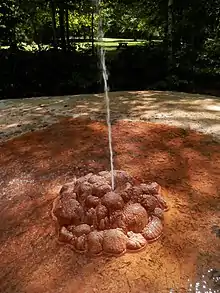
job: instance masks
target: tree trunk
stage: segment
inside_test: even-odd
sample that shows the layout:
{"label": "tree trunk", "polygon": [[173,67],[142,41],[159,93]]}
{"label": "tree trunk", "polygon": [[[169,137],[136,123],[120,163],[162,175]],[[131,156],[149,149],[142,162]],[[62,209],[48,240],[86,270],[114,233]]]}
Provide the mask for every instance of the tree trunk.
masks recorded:
{"label": "tree trunk", "polygon": [[37,33],[36,26],[34,18],[35,18],[35,15],[32,14],[31,17],[31,22],[33,30],[34,40],[36,43],[38,47],[38,51],[41,51],[41,46],[40,44],[41,40],[39,40]]}
{"label": "tree trunk", "polygon": [[168,0],[168,12],[167,29],[167,41],[168,59],[168,72],[170,73],[171,69],[172,71],[173,63],[173,0]]}
{"label": "tree trunk", "polygon": [[58,49],[57,48],[57,35],[56,20],[56,9],[55,0],[51,0],[50,4],[51,6],[51,12],[52,22],[53,38],[53,44],[54,48]]}
{"label": "tree trunk", "polygon": [[10,45],[9,43],[10,47],[10,49],[13,53],[14,52],[18,51],[18,44],[16,38],[16,32],[14,26],[11,31],[12,31],[12,33],[9,40],[10,40]]}
{"label": "tree trunk", "polygon": [[70,45],[69,30],[69,12],[68,7],[66,7],[65,12],[65,17],[66,31],[66,40],[67,48],[70,49]]}
{"label": "tree trunk", "polygon": [[92,54],[94,54],[94,9],[92,6]]}
{"label": "tree trunk", "polygon": [[66,51],[66,47],[65,32],[64,15],[64,6],[62,1],[60,1],[59,4],[59,18],[60,30],[61,46],[63,51]]}

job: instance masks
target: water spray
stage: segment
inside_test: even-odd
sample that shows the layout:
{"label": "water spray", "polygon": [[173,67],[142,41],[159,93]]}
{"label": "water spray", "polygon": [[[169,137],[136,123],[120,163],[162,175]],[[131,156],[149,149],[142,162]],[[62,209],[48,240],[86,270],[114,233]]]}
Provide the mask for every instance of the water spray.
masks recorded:
{"label": "water spray", "polygon": [[[114,180],[114,170],[113,157],[112,136],[111,120],[110,113],[110,107],[109,96],[108,77],[106,65],[105,51],[102,45],[101,44],[100,48],[99,52],[101,68],[102,75],[104,83],[104,92],[106,104],[107,117],[106,117],[108,129],[108,135],[109,147],[110,157],[111,177],[111,183],[112,189],[113,191],[115,187]],[[102,21],[100,5],[101,1],[99,0],[95,0],[96,5],[98,14],[98,31],[97,35],[98,37],[98,41],[101,43],[103,42],[104,36]]]}

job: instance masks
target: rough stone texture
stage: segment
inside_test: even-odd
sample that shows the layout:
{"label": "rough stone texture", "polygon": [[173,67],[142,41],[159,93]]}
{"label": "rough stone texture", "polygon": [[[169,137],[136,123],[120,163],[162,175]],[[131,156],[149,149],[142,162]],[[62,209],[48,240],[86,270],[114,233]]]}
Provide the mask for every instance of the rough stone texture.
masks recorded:
{"label": "rough stone texture", "polygon": [[155,181],[148,184],[135,185],[133,178],[123,171],[114,171],[115,191],[111,191],[111,172],[103,171],[97,174],[89,174],[65,185],[61,188],[59,196],[54,202],[52,213],[59,226],[59,241],[69,243],[77,251],[82,253],[86,252],[92,255],[97,255],[103,253],[114,255],[121,255],[127,251],[137,251],[145,247],[147,243],[156,240],[161,236],[163,229],[163,214],[168,208],[165,200],[162,195],[162,189]]}
{"label": "rough stone texture", "polygon": [[158,217],[154,216],[153,215],[152,219],[147,226],[143,229],[142,233],[146,240],[151,241],[155,240],[159,238],[162,232],[163,228],[162,222],[161,221]]}

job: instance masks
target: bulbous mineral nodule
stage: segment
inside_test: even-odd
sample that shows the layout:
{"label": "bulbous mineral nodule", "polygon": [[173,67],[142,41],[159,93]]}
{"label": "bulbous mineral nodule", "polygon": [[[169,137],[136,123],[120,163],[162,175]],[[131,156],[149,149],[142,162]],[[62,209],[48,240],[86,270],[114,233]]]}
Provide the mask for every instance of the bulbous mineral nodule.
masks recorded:
{"label": "bulbous mineral nodule", "polygon": [[52,213],[59,227],[59,241],[70,244],[75,251],[92,255],[108,254],[118,256],[130,251],[138,251],[143,248],[149,243],[156,240],[162,235],[163,227],[164,211],[168,211],[168,207],[162,193],[162,188],[155,182],[144,184],[136,185],[132,177],[124,171],[118,170],[114,170],[115,190],[111,191],[111,172],[103,171],[96,174],[90,173],[71,182],[64,185],[61,189],[58,198],[54,201]]}

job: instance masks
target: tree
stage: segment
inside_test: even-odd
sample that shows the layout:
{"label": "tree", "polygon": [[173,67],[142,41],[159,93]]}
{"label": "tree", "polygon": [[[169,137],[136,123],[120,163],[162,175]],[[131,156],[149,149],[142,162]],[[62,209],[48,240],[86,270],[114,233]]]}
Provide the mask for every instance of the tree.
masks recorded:
{"label": "tree", "polygon": [[65,17],[66,33],[66,38],[67,48],[70,49],[70,42],[69,27],[69,10],[68,5],[66,5],[65,12]]}
{"label": "tree", "polygon": [[57,48],[57,32],[56,17],[56,4],[55,0],[50,0],[51,15],[52,21],[53,37],[53,44],[54,48]]}
{"label": "tree", "polygon": [[173,0],[168,0],[168,26],[167,24],[168,30],[167,29],[168,46],[167,50],[168,52],[168,72],[171,72],[173,64],[173,46],[172,48],[173,40]]}
{"label": "tree", "polygon": [[66,51],[66,46],[65,31],[64,14],[64,5],[63,1],[59,1],[58,5],[59,11],[59,21],[60,35],[61,43],[61,47],[63,51]]}
{"label": "tree", "polygon": [[19,21],[20,16],[19,9],[19,8],[15,0],[5,0],[0,2],[0,25],[1,45],[9,45],[12,50],[17,49],[17,36],[16,31]]}

